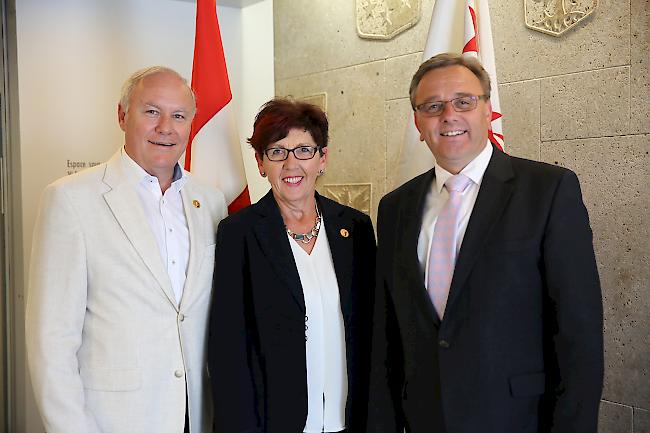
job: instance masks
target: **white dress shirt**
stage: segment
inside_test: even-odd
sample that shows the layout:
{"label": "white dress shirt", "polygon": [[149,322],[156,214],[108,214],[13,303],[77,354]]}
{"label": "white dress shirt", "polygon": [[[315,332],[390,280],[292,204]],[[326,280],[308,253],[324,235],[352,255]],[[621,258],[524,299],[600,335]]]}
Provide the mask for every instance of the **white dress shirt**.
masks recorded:
{"label": "white dress shirt", "polygon": [[347,398],[347,369],[344,325],[340,303],[338,284],[323,220],[316,242],[310,255],[305,251],[289,236],[289,240],[302,285],[306,311],[306,350],[308,413],[304,433],[337,432],[345,429],[345,409]]}
{"label": "white dress shirt", "polygon": [[187,174],[176,164],[171,185],[163,195],[158,179],[148,173],[141,167],[122,149],[122,159],[125,170],[136,183],[136,189],[139,196],[148,222],[158,246],[162,260],[166,267],[171,283],[177,305],[179,305],[182,297],[189,257],[189,232],[186,217],[180,192],[187,180]]}
{"label": "white dress shirt", "polygon": [[[427,194],[424,202],[422,224],[418,240],[417,251],[419,263],[424,276],[425,287],[427,285],[429,256],[436,221],[438,216],[449,197],[449,193],[443,184],[453,175],[435,163],[435,178],[430,190]],[[461,196],[461,205],[459,213],[459,223],[456,244],[456,257],[460,249],[462,242],[480,187],[486,169],[489,163],[493,150],[492,145],[488,142],[484,149],[460,172],[472,180]]]}

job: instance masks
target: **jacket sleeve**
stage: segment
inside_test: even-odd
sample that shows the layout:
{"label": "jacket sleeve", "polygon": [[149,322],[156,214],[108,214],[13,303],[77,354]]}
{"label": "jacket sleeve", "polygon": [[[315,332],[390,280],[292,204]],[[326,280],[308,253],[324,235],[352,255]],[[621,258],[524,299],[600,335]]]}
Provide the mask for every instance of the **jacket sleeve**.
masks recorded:
{"label": "jacket sleeve", "polygon": [[247,319],[247,307],[246,290],[248,279],[248,269],[243,236],[222,222],[218,227],[215,260],[214,280],[208,351],[208,365],[214,399],[215,433],[257,433],[262,431],[260,415],[256,407],[254,372],[260,371],[252,349],[251,341],[254,331]]}
{"label": "jacket sleeve", "polygon": [[401,397],[397,391],[403,382],[403,367],[401,360],[402,350],[398,328],[388,285],[391,272],[393,251],[391,251],[392,239],[396,229],[390,215],[396,212],[382,200],[379,207],[377,231],[378,239],[375,291],[375,301],[373,317],[372,347],[367,433],[402,433],[404,429],[403,417],[401,413]]}
{"label": "jacket sleeve", "polygon": [[598,411],[603,385],[603,312],[600,286],[593,247],[588,215],[582,200],[578,179],[573,172],[566,171],[558,186],[550,213],[543,246],[544,261],[548,300],[545,328],[550,334],[548,351],[555,356],[546,356],[549,361],[547,367],[547,384],[552,384],[552,389],[547,391],[546,407],[552,414],[551,433],[597,433]]}
{"label": "jacket sleeve", "polygon": [[25,327],[28,364],[36,402],[48,433],[100,433],[93,415],[87,409],[77,355],[82,343],[82,335],[87,299],[87,268],[85,243],[80,220],[62,186],[49,185],[44,192],[34,231],[26,307]]}

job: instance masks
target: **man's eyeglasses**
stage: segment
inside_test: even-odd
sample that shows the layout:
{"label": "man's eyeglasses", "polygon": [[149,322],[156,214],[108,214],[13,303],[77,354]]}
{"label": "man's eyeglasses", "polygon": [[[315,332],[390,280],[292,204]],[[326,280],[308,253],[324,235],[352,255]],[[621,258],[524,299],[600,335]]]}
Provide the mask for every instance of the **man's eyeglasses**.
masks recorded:
{"label": "man's eyeglasses", "polygon": [[416,106],[415,109],[418,113],[426,117],[433,117],[441,115],[445,108],[446,104],[450,102],[453,108],[457,112],[464,112],[473,110],[477,107],[478,100],[482,99],[486,100],[489,98],[485,95],[466,95],[468,96],[463,96],[449,100],[425,102]]}
{"label": "man's eyeglasses", "polygon": [[288,149],[281,147],[274,147],[266,149],[264,153],[269,160],[270,161],[283,161],[287,159],[289,155],[289,153],[293,153],[295,158],[299,160],[309,160],[313,158],[320,147],[308,146],[299,146],[292,149]]}

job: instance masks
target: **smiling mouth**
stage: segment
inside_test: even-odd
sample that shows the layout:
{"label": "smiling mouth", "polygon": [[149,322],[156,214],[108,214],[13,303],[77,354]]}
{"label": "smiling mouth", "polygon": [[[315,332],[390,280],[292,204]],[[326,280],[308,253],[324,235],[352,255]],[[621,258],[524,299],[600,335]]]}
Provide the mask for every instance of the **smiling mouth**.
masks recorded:
{"label": "smiling mouth", "polygon": [[467,133],[467,130],[455,130],[453,131],[448,131],[440,133],[441,136],[448,137],[453,137],[462,135]]}
{"label": "smiling mouth", "polygon": [[295,176],[293,177],[287,177],[282,179],[282,181],[290,185],[297,185],[302,181],[303,177],[301,176]]}
{"label": "smiling mouth", "polygon": [[149,140],[149,143],[160,146],[169,147],[171,147],[175,145],[177,143],[168,143],[153,141]]}

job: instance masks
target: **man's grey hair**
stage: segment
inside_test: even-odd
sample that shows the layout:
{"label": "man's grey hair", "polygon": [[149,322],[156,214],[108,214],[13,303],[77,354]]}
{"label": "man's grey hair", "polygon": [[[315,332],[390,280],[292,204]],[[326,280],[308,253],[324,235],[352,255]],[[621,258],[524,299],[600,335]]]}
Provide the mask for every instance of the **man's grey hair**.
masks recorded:
{"label": "man's grey hair", "polygon": [[139,83],[147,77],[153,75],[160,73],[168,73],[178,77],[190,92],[192,99],[192,113],[196,112],[196,97],[194,92],[186,79],[176,71],[168,67],[162,66],[151,66],[134,72],[125,82],[122,87],[119,104],[126,114],[128,111],[130,98],[133,91]]}
{"label": "man's grey hair", "polygon": [[474,58],[455,53],[442,53],[432,57],[421,64],[419,68],[412,78],[409,91],[411,106],[415,111],[415,92],[421,80],[425,74],[435,69],[457,65],[465,67],[471,71],[478,79],[487,98],[489,99],[491,91],[490,77],[479,61]]}

